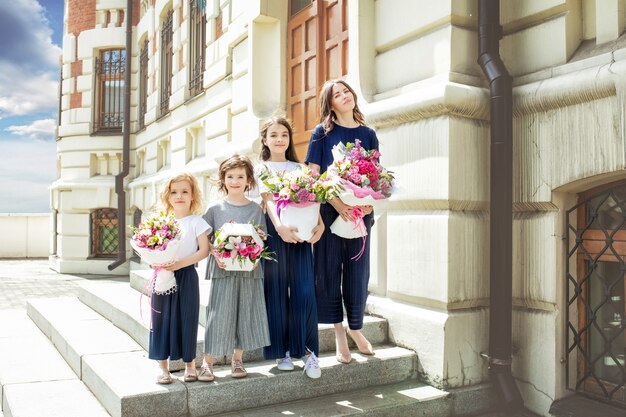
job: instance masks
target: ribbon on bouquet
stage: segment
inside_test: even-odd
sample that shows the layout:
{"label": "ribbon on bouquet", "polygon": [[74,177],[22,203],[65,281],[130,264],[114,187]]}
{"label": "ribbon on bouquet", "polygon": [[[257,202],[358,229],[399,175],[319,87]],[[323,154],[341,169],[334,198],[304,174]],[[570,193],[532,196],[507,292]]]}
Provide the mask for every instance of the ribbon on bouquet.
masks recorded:
{"label": "ribbon on bouquet", "polygon": [[282,198],[278,197],[278,194],[274,194],[274,199],[276,203],[276,212],[279,217],[280,215],[281,210],[288,206],[290,202],[290,198]]}
{"label": "ribbon on bouquet", "polygon": [[290,205],[293,205],[299,207],[307,207],[313,205],[318,203],[314,201],[307,201],[303,202],[295,203],[289,198],[278,197],[278,194],[274,194],[274,200],[276,203],[276,215],[280,216],[281,211]]}
{"label": "ribbon on bouquet", "polygon": [[359,252],[353,257],[351,259],[356,261],[360,259],[364,252],[366,244],[367,234],[367,230],[363,220],[364,215],[363,210],[359,207],[353,207],[351,210],[353,217],[354,228],[361,234],[362,238],[362,246]]}
{"label": "ribbon on bouquet", "polygon": [[[162,312],[153,308],[152,303],[152,299],[153,291],[155,286],[158,273],[164,270],[164,266],[172,264],[173,262],[169,264],[157,265],[152,266],[153,272],[152,277],[149,279],[140,295],[140,315],[142,322],[144,321],[143,316],[142,299],[147,291],[148,299],[151,311],[153,311],[158,314]],[[151,333],[153,331],[152,326],[152,313],[150,316],[149,329]]]}

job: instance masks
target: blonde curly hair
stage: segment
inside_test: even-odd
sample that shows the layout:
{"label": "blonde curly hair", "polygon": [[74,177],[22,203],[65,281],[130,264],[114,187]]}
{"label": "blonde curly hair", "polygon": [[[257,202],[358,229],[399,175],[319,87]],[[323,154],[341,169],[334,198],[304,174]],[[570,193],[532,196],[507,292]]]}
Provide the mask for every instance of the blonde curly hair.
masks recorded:
{"label": "blonde curly hair", "polygon": [[189,173],[184,172],[175,175],[167,181],[160,195],[161,201],[165,209],[168,213],[173,211],[174,209],[170,203],[169,200],[171,193],[171,184],[182,181],[187,181],[191,187],[192,197],[190,212],[193,214],[202,214],[204,206],[202,192],[195,176]]}

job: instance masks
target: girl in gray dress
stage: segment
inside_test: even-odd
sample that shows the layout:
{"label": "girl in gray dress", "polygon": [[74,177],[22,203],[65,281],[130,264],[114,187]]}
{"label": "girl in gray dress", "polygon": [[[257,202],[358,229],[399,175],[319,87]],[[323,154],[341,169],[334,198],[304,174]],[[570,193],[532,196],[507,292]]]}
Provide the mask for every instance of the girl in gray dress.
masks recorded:
{"label": "girl in gray dress", "polygon": [[[198,378],[201,382],[214,380],[213,367],[214,357],[232,354],[231,376],[235,378],[241,378],[247,375],[242,361],[243,351],[256,349],[270,344],[268,325],[264,297],[262,269],[257,262],[257,267],[251,271],[227,271],[222,269],[223,265],[213,256],[209,256],[207,268],[207,279],[211,279],[207,313],[204,360]],[[220,163],[218,188],[226,197],[210,205],[203,217],[215,232],[228,222],[241,223],[249,223],[260,225],[262,230],[266,232],[265,218],[259,205],[246,197],[245,192],[255,185],[252,162],[246,157],[235,155]],[[210,240],[214,240],[214,234],[210,234]]]}

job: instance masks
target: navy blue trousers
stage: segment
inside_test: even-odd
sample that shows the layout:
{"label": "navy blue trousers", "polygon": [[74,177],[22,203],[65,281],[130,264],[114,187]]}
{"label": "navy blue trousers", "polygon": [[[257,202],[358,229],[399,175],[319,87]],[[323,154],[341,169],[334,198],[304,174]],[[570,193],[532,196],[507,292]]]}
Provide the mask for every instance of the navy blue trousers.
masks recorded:
{"label": "navy blue trousers", "polygon": [[373,213],[363,218],[368,233],[363,254],[358,260],[351,260],[361,249],[363,242],[362,238],[348,239],[342,238],[330,232],[330,226],[338,216],[337,211],[329,204],[322,204],[320,212],[326,228],[322,237],[314,246],[314,268],[319,323],[339,323],[343,321],[343,308],[345,307],[349,328],[353,330],[360,330],[363,326],[363,320],[368,292],[368,287],[370,272],[370,234],[373,217]]}
{"label": "navy blue trousers", "polygon": [[150,334],[149,349],[149,358],[157,360],[177,360],[182,358],[184,362],[191,362],[196,356],[197,336],[199,317],[199,287],[198,276],[194,266],[190,265],[174,272],[178,289],[175,293],[166,295],[153,294],[151,299],[152,309],[151,313],[152,321],[152,330]]}
{"label": "navy blue trousers", "polygon": [[269,217],[266,216],[269,237],[266,242],[270,251],[273,252],[278,262],[264,261],[264,289],[271,344],[263,348],[264,359],[275,359],[284,357],[287,350],[291,357],[299,358],[305,355],[307,349],[317,355],[319,350],[317,310],[315,296],[312,246],[308,243],[286,243],[281,239]]}

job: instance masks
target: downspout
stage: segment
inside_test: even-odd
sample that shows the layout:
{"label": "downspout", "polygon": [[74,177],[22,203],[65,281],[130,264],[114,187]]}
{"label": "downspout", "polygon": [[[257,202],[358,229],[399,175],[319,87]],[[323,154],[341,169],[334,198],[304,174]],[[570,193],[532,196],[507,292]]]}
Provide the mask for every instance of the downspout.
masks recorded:
{"label": "downspout", "polygon": [[512,80],[499,54],[499,42],[502,37],[502,29],[500,25],[500,0],[479,0],[478,6],[479,34],[479,55],[478,62],[489,82],[490,88],[490,267],[489,358],[489,366],[492,383],[506,408],[522,408],[523,400],[511,372],[512,332],[512,158]]}
{"label": "downspout", "polygon": [[107,267],[110,272],[127,261],[126,256],[126,194],[124,188],[124,179],[129,174],[130,140],[130,112],[131,72],[132,50],[132,33],[133,9],[132,0],[127,0],[126,11],[126,55],[124,79],[124,106],[123,135],[122,158],[122,170],[115,178],[115,190],[117,195],[118,217],[118,259]]}

